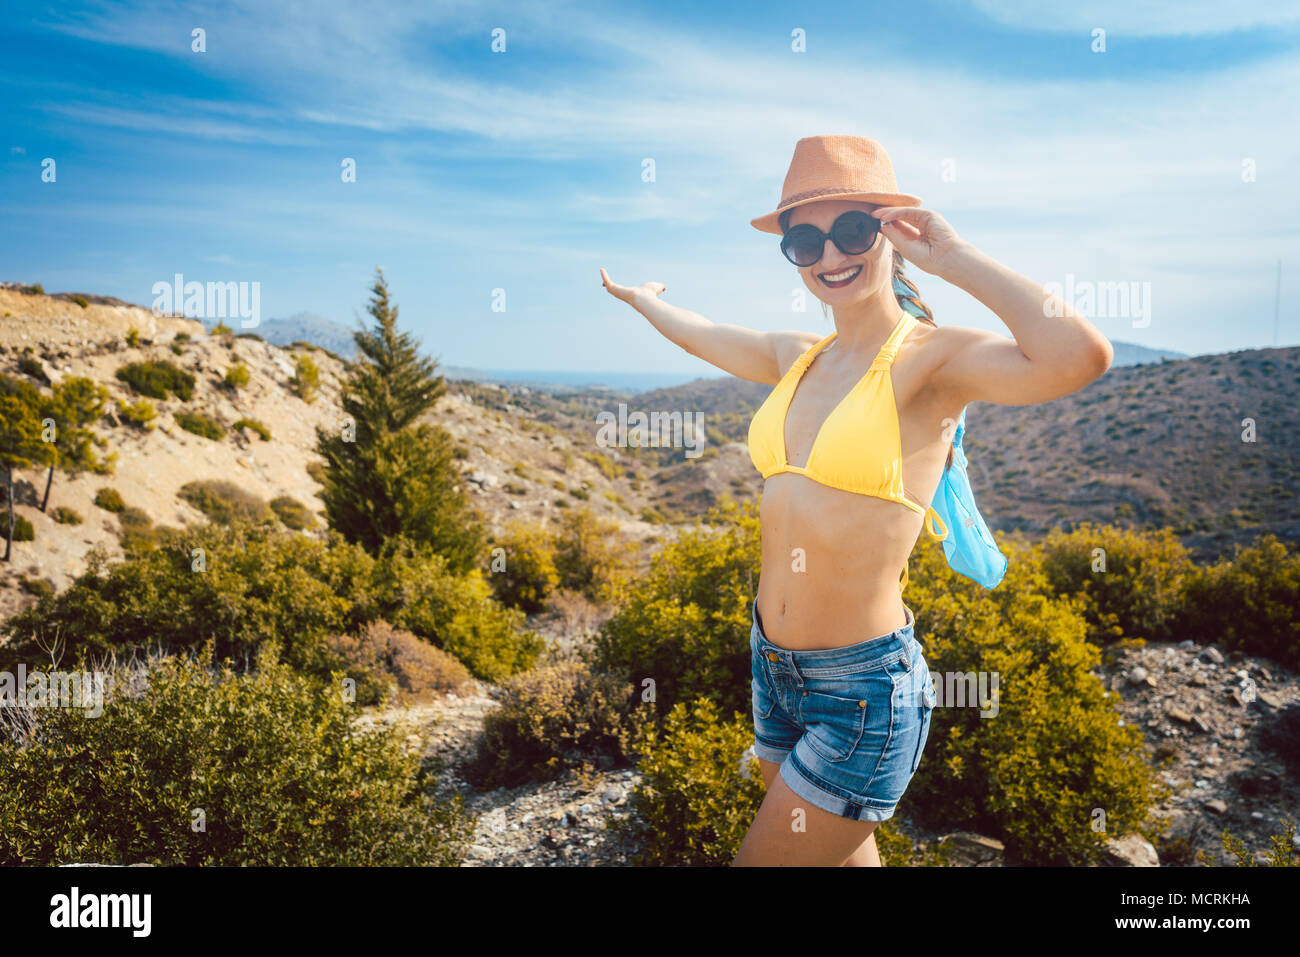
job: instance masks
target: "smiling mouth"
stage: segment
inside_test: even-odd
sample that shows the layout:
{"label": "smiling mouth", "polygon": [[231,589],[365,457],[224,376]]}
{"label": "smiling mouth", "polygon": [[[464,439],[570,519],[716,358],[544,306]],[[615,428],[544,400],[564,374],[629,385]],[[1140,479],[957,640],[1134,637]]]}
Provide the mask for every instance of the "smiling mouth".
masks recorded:
{"label": "smiling mouth", "polygon": [[833,288],[837,288],[847,285],[856,279],[863,267],[858,265],[836,273],[826,273],[818,274],[821,281],[826,285]]}

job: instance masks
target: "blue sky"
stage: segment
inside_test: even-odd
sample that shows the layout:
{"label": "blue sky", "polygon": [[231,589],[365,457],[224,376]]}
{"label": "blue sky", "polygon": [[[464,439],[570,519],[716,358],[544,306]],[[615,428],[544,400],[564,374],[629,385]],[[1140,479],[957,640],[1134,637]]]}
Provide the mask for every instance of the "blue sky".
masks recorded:
{"label": "blue sky", "polygon": [[[792,314],[791,291],[802,286],[772,237],[748,222],[774,208],[796,139],[827,132],[874,136],[890,151],[900,182],[991,257],[1041,282],[1149,283],[1150,325],[1101,315],[1092,319],[1108,338],[1199,354],[1272,346],[1276,261],[1283,260],[1280,346],[1300,343],[1300,3],[1113,0],[1064,6],[1019,0],[941,0],[823,5],[780,3],[258,3],[7,4],[0,42],[0,278],[151,303],[153,284],[182,272],[187,280],[260,282],[263,319],[306,311],[351,324],[364,307],[374,265],[383,265],[404,324],[445,364],[498,368],[590,369],[721,374],[678,348],[600,287],[600,266],[621,283],[665,282],[665,299],[722,323],[831,331],[819,308]],[[909,271],[941,323],[1008,331],[998,318],[962,291],[914,268]],[[356,183],[340,181],[343,158],[356,159]],[[56,159],[57,181],[41,182],[43,158]],[[206,53],[191,52],[193,28],[206,30]],[[793,29],[806,31],[807,53],[791,52]],[[506,53],[489,49],[495,27],[506,30]],[[643,158],[655,159],[656,182],[641,182]],[[1106,30],[1106,52],[1091,51],[1093,29]],[[493,289],[506,290],[506,312],[492,311]]]}

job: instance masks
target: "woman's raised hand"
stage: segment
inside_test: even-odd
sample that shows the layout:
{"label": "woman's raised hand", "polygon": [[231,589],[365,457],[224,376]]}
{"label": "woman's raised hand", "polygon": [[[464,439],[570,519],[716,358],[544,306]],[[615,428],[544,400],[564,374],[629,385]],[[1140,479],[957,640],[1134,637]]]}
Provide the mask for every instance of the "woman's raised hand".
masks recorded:
{"label": "woman's raised hand", "polygon": [[871,214],[882,221],[882,233],[905,259],[928,273],[941,276],[946,261],[956,249],[964,244],[951,225],[936,211],[915,207],[899,206],[878,208]]}
{"label": "woman's raised hand", "polygon": [[664,284],[652,281],[638,286],[625,286],[614,283],[609,277],[605,269],[601,267],[600,271],[604,287],[615,297],[631,305],[638,296],[658,297],[667,288]]}

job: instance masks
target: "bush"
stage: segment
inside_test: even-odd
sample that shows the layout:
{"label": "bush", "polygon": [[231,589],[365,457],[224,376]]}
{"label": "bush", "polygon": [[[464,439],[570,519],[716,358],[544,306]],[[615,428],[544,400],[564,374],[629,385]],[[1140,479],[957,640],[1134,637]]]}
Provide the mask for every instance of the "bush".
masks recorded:
{"label": "bush", "polygon": [[134,403],[120,403],[120,413],[123,421],[132,426],[146,430],[153,428],[152,422],[157,416],[155,407],[149,399],[143,398]]}
{"label": "bush", "polygon": [[215,441],[221,439],[225,433],[221,425],[209,416],[199,413],[182,412],[176,415],[176,422],[182,429],[205,438]]}
{"label": "bush", "polygon": [[71,301],[75,303],[84,309],[88,308],[89,304],[88,300],[85,297],[77,295],[71,297]]}
{"label": "bush", "polygon": [[174,342],[182,344],[190,342],[192,337],[189,333],[181,331],[177,333],[174,338]]}
{"label": "bush", "polygon": [[19,579],[19,586],[22,591],[39,597],[53,594],[55,590],[53,585],[48,579],[42,579],[30,578],[22,575]]}
{"label": "bush", "polygon": [[236,430],[247,429],[256,433],[262,441],[270,441],[272,437],[269,429],[263,424],[256,420],[248,418],[241,418],[232,426]]}
{"label": "bush", "polygon": [[131,363],[117,370],[116,378],[127,383],[134,392],[156,399],[165,400],[172,393],[186,402],[192,398],[195,382],[194,376],[166,360],[150,360],[148,361]]}
{"label": "bush", "polygon": [[328,640],[329,647],[338,657],[337,667],[356,683],[356,703],[361,706],[394,702],[404,704],[426,700],[435,695],[458,691],[471,679],[470,673],[457,659],[407,631],[396,629],[381,619],[370,623],[359,635],[333,635]]}
{"label": "bush", "polygon": [[30,376],[47,385],[51,382],[41,362],[37,359],[31,356],[23,355],[19,360],[18,365],[20,373]]}
{"label": "bush", "polygon": [[284,645],[284,661],[306,672],[326,677],[337,658],[325,642],[330,634],[356,634],[368,623],[381,618],[428,640],[461,659],[481,680],[498,681],[533,665],[545,646],[539,635],[521,629],[523,613],[499,606],[480,575],[460,576],[448,573],[443,560],[399,539],[390,543],[391,554],[379,561],[331,529],[319,538],[243,522],[228,526],[213,524],[180,530],[160,527],[158,547],[110,565],[102,551],[91,550],[85,572],[63,591],[0,623],[0,635],[9,635],[9,642],[0,641],[0,666],[49,661],[40,646],[56,634],[65,642],[69,661],[156,646],[167,653],[193,649],[209,638],[215,643],[215,654],[247,667],[266,640],[279,639]]}
{"label": "bush", "polygon": [[691,701],[701,696],[711,699],[724,713],[751,709],[750,604],[756,586],[760,561],[760,535],[757,505],[749,501],[743,507],[730,502],[710,509],[703,528],[685,533],[653,556],[650,570],[620,590],[616,597],[617,612],[605,622],[594,639],[589,659],[597,670],[607,671],[638,687],[646,677],[656,682],[656,705],[661,718],[679,700]]}
{"label": "bush", "polygon": [[94,504],[103,509],[110,512],[120,512],[126,506],[120,494],[113,488],[106,487],[98,490],[94,499]]}
{"label": "bush", "polygon": [[[1081,598],[1052,596],[1045,572],[1034,564],[1035,550],[1006,539],[1000,543],[1008,554],[1008,572],[997,588],[990,591],[950,569],[937,542],[914,553],[907,600],[917,619],[915,628],[939,694],[925,755],[905,797],[915,818],[948,828],[963,828],[1001,838],[1012,863],[1080,866],[1096,864],[1103,858],[1105,840],[1145,828],[1151,807],[1164,795],[1152,769],[1145,762],[1141,729],[1121,722],[1113,699],[1093,671],[1100,664],[1101,650],[1087,639],[1089,628]],[[1095,808],[1106,810],[1105,832],[1093,829],[1089,823]],[[983,680],[986,699],[977,703],[975,682]]]}
{"label": "bush", "polygon": [[224,379],[225,385],[231,389],[236,390],[245,386],[250,382],[250,373],[246,365],[242,363],[236,363],[230,367]]}
{"label": "bush", "polygon": [[296,394],[307,403],[313,402],[318,392],[320,380],[320,369],[309,355],[295,355],[294,359],[296,372],[290,380],[290,384]]}
{"label": "bush", "polygon": [[484,732],[463,771],[466,780],[480,788],[513,787],[528,781],[547,781],[562,775],[566,769],[596,762],[612,767],[622,759],[622,736],[626,730],[633,689],[607,675],[595,674],[582,662],[563,662],[516,676],[502,685],[501,707],[485,716]]}
{"label": "bush", "polygon": [[225,336],[229,335],[233,332],[232,328],[225,324],[224,320],[220,320],[208,333],[212,336]]}
{"label": "bush", "polygon": [[628,800],[632,814],[624,821],[612,821],[609,827],[637,848],[631,862],[638,865],[723,866],[731,863],[758,811],[766,792],[758,761],[750,757],[742,770],[742,755],[753,742],[752,722],[741,712],[724,724],[713,701],[701,698],[693,703],[679,702],[670,710],[661,732],[652,720],[638,720],[627,744],[638,757],[638,766],[642,779]]}
{"label": "bush", "polygon": [[135,327],[131,327],[128,332],[127,339],[128,346],[133,348],[139,346],[140,340],[139,331]]}
{"label": "bush", "polygon": [[120,541],[124,552],[128,555],[150,550],[157,547],[162,539],[161,530],[155,527],[147,514],[142,509],[128,506],[119,511],[119,520],[121,527]]}
{"label": "bush", "polygon": [[18,542],[29,542],[35,539],[34,527],[30,521],[19,513],[14,515],[13,541]]}
{"label": "bush", "polygon": [[54,521],[60,524],[73,525],[79,525],[83,523],[83,517],[77,512],[70,508],[62,506],[58,506],[51,512]]}
{"label": "bush", "polygon": [[269,521],[273,513],[264,500],[227,480],[197,480],[186,483],[178,492],[178,496],[206,515],[210,519],[221,524],[229,524],[235,521],[244,521],[258,523]]}
{"label": "bush", "polygon": [[40,709],[39,732],[23,744],[0,735],[0,821],[0,864],[50,865],[89,860],[114,865],[145,863],[166,866],[458,865],[475,828],[458,797],[445,806],[429,800],[430,780],[415,751],[403,743],[407,728],[360,728],[342,696],[272,660],[263,660],[256,674],[240,676],[225,668],[212,674],[189,660],[167,659],[154,664],[140,683],[119,671],[115,687],[144,683],[139,692],[112,691],[95,721],[69,708]]}
{"label": "bush", "polygon": [[607,597],[628,566],[629,550],[618,542],[618,524],[602,520],[587,507],[563,513],[558,519],[554,540],[554,560],[561,587],[577,590],[596,601]]}
{"label": "bush", "polygon": [[269,506],[284,525],[293,530],[304,530],[314,528],[317,523],[311,511],[299,501],[290,496],[285,495],[276,497],[270,501]]}
{"label": "bush", "polygon": [[500,570],[494,555],[490,580],[496,597],[503,603],[530,613],[541,611],[547,598],[559,584],[559,576],[555,565],[553,545],[545,530],[525,522],[516,522],[511,525],[500,540],[504,561]]}
{"label": "bush", "polygon": [[[1054,530],[1041,544],[1041,564],[1051,590],[1057,595],[1081,595],[1086,603],[1082,611],[1089,625],[1089,637],[1103,644],[1127,637],[1162,641],[1176,639],[1171,625],[1185,581],[1196,569],[1188,552],[1168,528],[1157,531],[1135,531],[1111,525],[1096,527],[1086,521],[1070,533]],[[1104,555],[1104,570],[1094,568]]]}
{"label": "bush", "polygon": [[1272,534],[1264,535],[1249,547],[1237,547],[1232,558],[1196,571],[1187,581],[1172,630],[1179,637],[1267,658],[1294,670],[1300,669],[1300,619],[1295,610],[1300,607],[1300,556]]}
{"label": "bush", "polygon": [[392,623],[431,640],[436,645],[456,656],[481,680],[497,682],[533,666],[546,646],[541,636],[524,629],[524,612],[504,607],[493,599],[491,590],[478,568],[462,574],[452,572],[443,556],[400,537],[386,543],[376,563],[373,580],[378,613]]}

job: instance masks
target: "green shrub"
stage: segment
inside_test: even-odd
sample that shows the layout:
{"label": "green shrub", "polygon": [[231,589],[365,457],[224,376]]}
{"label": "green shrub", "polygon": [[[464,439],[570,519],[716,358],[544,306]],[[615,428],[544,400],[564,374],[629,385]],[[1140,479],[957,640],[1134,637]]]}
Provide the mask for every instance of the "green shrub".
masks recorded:
{"label": "green shrub", "polygon": [[236,363],[230,367],[224,379],[225,385],[231,389],[236,390],[247,385],[250,380],[250,373],[246,365],[242,363]]}
{"label": "green shrub", "polygon": [[425,637],[462,661],[478,679],[496,682],[533,666],[546,646],[543,637],[524,628],[524,612],[503,606],[493,599],[491,589],[478,568],[459,575],[450,571],[444,557],[399,537],[386,543],[375,566],[373,585],[380,614],[395,625]]}
{"label": "green shrub", "polygon": [[244,521],[258,523],[270,520],[273,514],[266,502],[259,497],[226,480],[196,480],[187,483],[177,492],[178,496],[202,512],[210,519],[221,524],[229,524],[234,521]]}
{"label": "green shrub", "polygon": [[192,337],[188,332],[178,332],[174,338],[174,342],[183,344],[190,342]]}
{"label": "green shrub", "polygon": [[282,640],[286,662],[306,672],[326,676],[337,659],[325,641],[332,634],[357,634],[367,623],[381,618],[426,639],[462,660],[478,678],[495,682],[532,666],[546,645],[540,636],[520,628],[524,613],[500,607],[479,574],[459,576],[447,572],[444,560],[398,538],[389,543],[390,554],[378,560],[331,529],[318,539],[283,530],[278,526],[241,524],[212,524],[180,530],[160,527],[158,547],[112,564],[97,549],[89,553],[86,572],[58,594],[0,623],[0,634],[10,638],[0,644],[0,666],[49,661],[40,646],[56,632],[66,644],[66,661],[156,647],[167,653],[191,649],[207,638],[215,642],[215,654],[246,667],[267,639]]}
{"label": "green shrub", "polygon": [[13,541],[20,542],[27,542],[34,541],[35,537],[34,527],[30,521],[20,514],[15,514],[14,518]]}
{"label": "green shrub", "polygon": [[1300,607],[1300,555],[1270,532],[1246,547],[1237,546],[1233,558],[1196,571],[1187,581],[1173,628],[1176,637],[1268,658],[1293,670],[1300,669],[1300,619],[1295,610]]}
{"label": "green shrub", "polygon": [[1280,867],[1300,867],[1300,854],[1295,822],[1291,820],[1284,820],[1282,834],[1269,836],[1270,848],[1262,865],[1257,862],[1243,841],[1226,829],[1222,832],[1223,862],[1214,861],[1211,854],[1201,851],[1196,854],[1196,863],[1209,867],[1223,866],[1234,862],[1226,860],[1229,855],[1236,858],[1234,866],[1243,867],[1259,866]]}
{"label": "green shrub", "polygon": [[30,376],[47,385],[50,385],[50,380],[41,362],[32,356],[24,355],[19,360],[18,364],[19,370],[22,374]]}
{"label": "green shrub", "polygon": [[133,348],[139,346],[140,340],[139,331],[135,327],[131,327],[128,332],[127,337],[128,346]]}
{"label": "green shrub", "polygon": [[70,300],[84,309],[88,308],[89,304],[88,300],[84,296],[72,296]]}
{"label": "green shrub", "polygon": [[19,586],[22,591],[39,597],[53,594],[55,590],[53,585],[49,580],[45,579],[30,578],[22,575],[19,579]]}
{"label": "green shrub", "polygon": [[586,664],[567,661],[515,676],[502,684],[501,707],[485,716],[483,735],[463,770],[466,780],[480,788],[513,787],[528,781],[547,781],[562,775],[565,770],[604,760],[612,767],[622,759],[622,740],[631,704],[631,688],[607,675],[592,673]]}
{"label": "green shrub", "polygon": [[162,539],[161,530],[153,525],[152,521],[144,510],[128,505],[118,513],[121,527],[120,541],[124,552],[129,555],[157,548]]}
{"label": "green shrub", "polygon": [[224,320],[219,320],[218,323],[209,330],[209,335],[214,336],[225,336],[229,335],[234,331],[231,327],[225,324]]}
{"label": "green shrub", "polygon": [[157,417],[156,408],[148,398],[142,398],[138,401],[133,403],[120,403],[120,412],[122,420],[132,426],[146,430],[153,429],[152,421]]}
{"label": "green shrub", "polygon": [[51,512],[54,521],[60,524],[73,525],[79,525],[83,523],[83,517],[77,512],[70,508],[62,506],[58,506]]}
{"label": "green shrub", "polygon": [[689,704],[682,700],[671,709],[662,729],[640,712],[625,746],[637,756],[641,780],[629,798],[630,816],[622,821],[610,821],[610,829],[635,847],[631,862],[640,865],[695,866],[726,866],[733,860],[767,793],[757,759],[750,758],[742,770],[742,755],[753,742],[752,722],[741,712],[730,722],[722,722],[716,704],[703,698]]}
{"label": "green shrub", "polygon": [[[939,694],[926,751],[905,799],[913,816],[923,822],[978,831],[1003,840],[1011,863],[1079,866],[1097,864],[1104,856],[1106,839],[1146,828],[1151,807],[1162,797],[1163,788],[1145,760],[1141,728],[1122,722],[1113,698],[1093,671],[1100,665],[1101,650],[1090,641],[1081,598],[1054,596],[1032,548],[1007,537],[998,542],[1008,556],[1008,571],[998,587],[990,591],[950,569],[937,542],[913,553],[906,601],[915,612],[915,630]],[[976,683],[982,675],[990,701],[976,702]],[[1097,808],[1106,812],[1104,832],[1090,825]]]}
{"label": "green shrub", "polygon": [[295,355],[294,360],[296,372],[290,380],[290,384],[296,394],[307,403],[313,402],[318,392],[320,380],[320,370],[310,355]]}
{"label": "green shrub", "polygon": [[561,587],[578,591],[595,601],[608,597],[629,566],[629,549],[618,541],[618,524],[601,519],[586,506],[563,514],[558,519],[554,537],[554,560]]}
{"label": "green shrub", "polygon": [[406,727],[361,728],[336,688],[327,689],[272,660],[263,660],[255,674],[211,673],[191,661],[172,658],[154,664],[138,692],[112,691],[95,721],[69,708],[41,709],[38,734],[21,744],[7,735],[0,737],[0,820],[0,864],[52,865],[90,860],[107,864],[145,863],[168,866],[458,865],[475,828],[459,796],[444,806],[430,800],[430,775],[421,765],[418,752],[405,744]]}
{"label": "green shrub", "polygon": [[256,420],[248,418],[241,418],[233,426],[234,430],[247,429],[256,433],[262,441],[270,441],[272,437],[269,429],[263,424]]}
{"label": "green shrub", "polygon": [[497,599],[507,605],[532,613],[542,610],[548,597],[559,584],[559,576],[555,565],[553,544],[544,529],[524,522],[514,522],[507,528],[499,543],[503,551],[503,567],[498,568],[497,557],[494,553],[491,569],[490,581]]}
{"label": "green shrub", "polygon": [[356,703],[361,706],[394,703],[404,705],[427,700],[434,696],[458,691],[472,679],[469,671],[454,657],[407,631],[396,629],[381,619],[370,623],[357,635],[333,635],[328,639],[329,647],[338,657],[337,667],[356,683]]}
{"label": "green shrub", "polygon": [[116,378],[126,383],[134,392],[156,399],[165,400],[173,393],[182,400],[187,401],[192,398],[195,382],[194,376],[166,360],[149,360],[149,361],[129,363],[116,371]]}
{"label": "green shrub", "polygon": [[221,439],[226,432],[217,421],[202,413],[182,412],[176,415],[176,422],[182,429],[205,438],[215,441]]}
{"label": "green shrub", "polygon": [[593,640],[590,660],[594,667],[638,686],[648,677],[656,681],[656,707],[661,718],[677,701],[708,697],[725,713],[751,709],[750,603],[756,587],[760,560],[760,537],[757,504],[749,502],[742,506],[727,502],[708,511],[703,528],[686,533],[653,556],[649,571],[619,590],[615,597],[616,611]]}
{"label": "green shrub", "polygon": [[[1089,638],[1104,644],[1123,637],[1139,637],[1149,640],[1175,640],[1172,623],[1184,584],[1196,568],[1188,552],[1168,528],[1157,531],[1135,531],[1111,525],[1099,526],[1086,522],[1068,533],[1056,529],[1041,542],[1041,564],[1052,592],[1059,595],[1082,595],[1086,603],[1082,612],[1089,625]],[[1104,569],[1093,570],[1104,556]]]}
{"label": "green shrub", "polygon": [[299,501],[290,496],[285,495],[276,497],[270,501],[269,506],[284,525],[291,529],[298,530],[304,530],[314,528],[317,523],[311,511]]}
{"label": "green shrub", "polygon": [[120,494],[114,489],[107,486],[98,490],[94,499],[95,505],[109,512],[120,512],[126,506]]}

